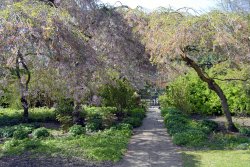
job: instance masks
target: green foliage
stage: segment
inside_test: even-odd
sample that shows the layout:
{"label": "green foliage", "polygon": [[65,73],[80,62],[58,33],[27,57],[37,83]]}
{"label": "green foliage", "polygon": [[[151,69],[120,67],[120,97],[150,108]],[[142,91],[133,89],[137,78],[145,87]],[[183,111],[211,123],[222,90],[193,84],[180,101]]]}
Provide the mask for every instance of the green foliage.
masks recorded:
{"label": "green foliage", "polygon": [[[0,108],[0,126],[14,125],[22,123],[23,117],[22,118],[23,110],[19,110],[7,108],[3,109],[4,108]],[[55,111],[52,107],[51,109],[44,107],[46,108],[38,108],[30,109],[29,121],[32,122],[44,122],[55,121],[56,119],[55,115]]]}
{"label": "green foliage", "polygon": [[104,86],[100,89],[100,96],[102,97],[103,101],[102,100],[103,105],[108,106],[116,107],[119,111],[122,111],[123,109],[127,109],[135,107],[137,105],[136,103],[136,99],[132,98],[135,96],[133,96],[135,91],[127,80],[117,80],[119,79],[115,80],[115,84],[108,84]]}
{"label": "green foliage", "polygon": [[7,141],[2,145],[0,145],[0,149],[2,150],[4,155],[22,154],[23,153],[32,151],[35,155],[37,153],[49,155],[71,156],[79,158],[97,161],[112,161],[116,162],[116,161],[120,160],[125,152],[129,139],[132,133],[131,130],[127,129],[115,130],[107,130],[95,133],[92,135],[87,136],[87,135],[78,136],[74,137],[75,136],[61,138],[49,139],[35,139],[13,140]]}
{"label": "green foliage", "polygon": [[73,100],[69,99],[61,99],[58,103],[56,107],[56,111],[55,109],[56,114],[67,115],[72,115],[72,113],[74,109],[74,105]]}
{"label": "green foliage", "polygon": [[[212,91],[208,88],[207,84],[200,80],[196,73],[194,71],[190,71],[187,75],[179,77],[168,85],[166,91],[165,95],[160,96],[159,100],[162,107],[165,108],[170,107],[174,107],[179,109],[187,113],[194,113],[210,115],[215,114],[217,115],[222,113],[220,101],[217,95]],[[234,82],[218,82],[227,97],[230,109],[231,112],[236,114],[249,113],[250,111],[250,98],[249,94],[250,88],[250,84],[246,82],[232,81]],[[226,65],[223,66],[215,67],[209,70],[210,75],[214,75],[215,71],[220,78],[245,78],[241,76],[242,71],[247,68],[244,67],[240,70],[235,70],[224,68]],[[218,69],[219,67],[223,69]]]}
{"label": "green foliage", "polygon": [[50,135],[49,131],[47,131],[49,130],[43,127],[40,128],[36,129],[35,129],[32,134],[34,138],[43,138],[51,136]]}
{"label": "green foliage", "polygon": [[73,126],[69,128],[69,133],[73,136],[81,135],[85,134],[85,128],[80,125],[73,125]]}
{"label": "green foliage", "polygon": [[133,117],[142,119],[145,118],[146,114],[144,109],[142,108],[135,108],[133,109],[132,109],[128,111],[128,115],[129,117]]}
{"label": "green foliage", "polygon": [[[28,134],[32,132],[32,130],[36,127],[32,125],[20,124],[21,125],[17,125],[8,127],[4,127],[0,128],[0,138],[8,138],[13,137],[13,136],[15,132],[15,131],[19,130],[18,131],[24,131],[28,133]],[[17,132],[16,136],[17,135],[19,135],[17,134],[21,132]]]}
{"label": "green foliage", "polygon": [[202,120],[201,123],[201,127],[205,128],[206,129],[208,130],[206,131],[217,131],[219,126],[217,122],[210,120]]}
{"label": "green foliage", "polygon": [[173,143],[175,143],[177,145],[194,146],[197,147],[197,146],[201,146],[203,145],[205,140],[206,140],[206,136],[202,131],[198,130],[190,129],[192,130],[188,130],[180,133],[176,133],[173,137]]}
{"label": "green foliage", "polygon": [[242,128],[239,128],[240,133],[243,135],[250,137],[250,128],[244,127],[240,127]]}
{"label": "green foliage", "polygon": [[86,113],[86,125],[88,130],[93,131],[104,129],[106,129],[116,124],[117,120],[117,118],[115,114],[117,113],[117,109],[114,107],[84,107],[84,109]]}
{"label": "green foliage", "polygon": [[29,131],[23,128],[21,128],[17,129],[15,132],[14,130],[13,137],[15,139],[23,139],[27,138],[29,133],[31,133]]}
{"label": "green foliage", "polygon": [[33,140],[27,139],[21,140],[11,139],[13,140],[6,141],[2,147],[3,153],[9,155],[17,155],[21,154],[26,151],[29,150],[33,150],[38,148],[41,147],[41,142],[40,140],[32,139]]}
{"label": "green foliage", "polygon": [[102,117],[100,113],[94,113],[87,115],[87,117],[86,130],[91,132],[94,131],[102,130],[103,128],[102,124],[103,122]]}
{"label": "green foliage", "polygon": [[73,125],[73,121],[72,116],[67,116],[59,114],[56,116],[56,118],[61,124],[61,128],[65,131],[67,131],[69,128],[70,127]]}
{"label": "green foliage", "polygon": [[235,149],[240,145],[244,143],[246,143],[250,144],[249,138],[245,137],[238,136],[234,134],[229,134],[217,133],[215,134],[214,134],[207,144],[211,149]]}
{"label": "green foliage", "polygon": [[173,108],[167,109],[162,109],[162,114],[164,117],[164,122],[169,134],[173,137],[173,141],[175,144],[190,147],[207,147],[213,149],[241,149],[239,145],[244,144],[250,144],[250,140],[246,137],[239,136],[236,134],[228,134],[218,133],[218,123],[210,120],[203,120],[199,121],[190,119],[189,117],[178,110]]}
{"label": "green foliage", "polygon": [[56,118],[61,124],[62,129],[65,131],[67,131],[69,127],[71,127],[73,125],[73,121],[72,114],[74,109],[74,105],[73,100],[69,99],[61,99],[58,103],[55,111],[56,113]]}
{"label": "green foliage", "polygon": [[146,110],[143,108],[136,108],[132,109],[127,112],[128,116],[123,120],[123,123],[132,125],[135,128],[141,126],[144,118],[145,118],[146,114]]}
{"label": "green foliage", "polygon": [[32,122],[52,122],[56,121],[56,116],[55,109],[53,108],[41,107],[39,108],[31,108],[29,111],[29,115],[31,123]]}
{"label": "green foliage", "polygon": [[123,123],[129,124],[133,126],[134,128],[139,127],[142,125],[142,120],[140,118],[132,117],[127,117],[129,118],[125,118],[123,121]]}
{"label": "green foliage", "polygon": [[179,110],[172,108],[168,108],[170,109],[162,109],[162,113],[161,111],[162,116],[164,116],[164,122],[169,134],[174,137],[173,138],[173,142],[178,145],[181,145],[191,147],[199,147],[203,145],[207,140],[209,135],[215,130],[216,130],[218,126],[215,122],[206,120],[200,121],[202,122],[192,120],[186,115]]}
{"label": "green foliage", "polygon": [[134,127],[130,124],[122,123],[119,124],[115,127],[119,130],[132,130],[133,128]]}

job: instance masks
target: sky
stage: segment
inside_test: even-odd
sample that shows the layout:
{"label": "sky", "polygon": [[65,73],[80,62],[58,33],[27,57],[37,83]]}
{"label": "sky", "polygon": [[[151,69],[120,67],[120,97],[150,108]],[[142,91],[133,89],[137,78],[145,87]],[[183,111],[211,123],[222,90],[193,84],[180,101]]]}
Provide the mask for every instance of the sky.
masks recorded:
{"label": "sky", "polygon": [[104,3],[107,3],[111,5],[120,4],[119,2],[120,2],[124,5],[126,5],[132,8],[136,8],[137,6],[141,6],[144,8],[151,10],[155,9],[161,6],[162,7],[167,7],[167,8],[171,6],[172,8],[177,9],[184,7],[187,7],[192,8],[198,11],[207,11],[210,9],[215,7],[216,5],[216,0],[100,0]]}

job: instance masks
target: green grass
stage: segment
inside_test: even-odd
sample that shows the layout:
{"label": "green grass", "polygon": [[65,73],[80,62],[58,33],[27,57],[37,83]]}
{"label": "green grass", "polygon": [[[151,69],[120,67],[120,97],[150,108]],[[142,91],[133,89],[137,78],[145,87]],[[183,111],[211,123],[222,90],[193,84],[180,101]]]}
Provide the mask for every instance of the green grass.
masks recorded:
{"label": "green grass", "polygon": [[47,139],[39,139],[11,140],[6,142],[0,145],[0,150],[1,156],[10,155],[14,155],[21,154],[27,152],[31,152],[38,155],[45,154],[49,156],[58,155],[69,157],[74,157],[92,160],[97,161],[112,161],[116,162],[116,161],[120,160],[126,149],[129,139],[131,135],[131,130],[126,129],[124,130],[108,130],[96,133],[92,135],[85,135],[74,137],[51,138]]}
{"label": "green grass", "polygon": [[222,151],[216,150],[212,150],[208,151],[189,151],[183,152],[182,157],[183,157],[184,167],[249,167],[250,165],[250,150],[226,150]]}

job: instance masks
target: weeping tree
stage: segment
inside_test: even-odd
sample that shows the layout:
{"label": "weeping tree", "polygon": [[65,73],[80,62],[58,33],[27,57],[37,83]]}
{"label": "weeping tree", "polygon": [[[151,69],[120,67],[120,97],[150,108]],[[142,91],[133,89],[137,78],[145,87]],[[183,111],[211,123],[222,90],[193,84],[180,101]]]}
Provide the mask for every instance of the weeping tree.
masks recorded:
{"label": "weeping tree", "polygon": [[[227,61],[237,64],[245,63],[249,63],[250,58],[249,57],[250,50],[249,49],[250,42],[249,37],[250,36],[249,25],[243,16],[233,13],[224,13],[216,11],[196,16],[192,15],[185,11],[174,11],[170,9],[162,9],[145,16],[146,19],[138,22],[142,23],[138,25],[134,28],[142,30],[140,32],[144,37],[142,38],[147,48],[152,54],[151,60],[159,65],[160,68],[176,69],[178,65],[182,68],[183,64],[195,70],[199,78],[207,84],[209,89],[215,92],[218,96],[221,102],[222,109],[226,117],[228,124],[228,130],[235,132],[238,130],[233,123],[226,96],[217,82],[218,79],[223,80],[231,80],[229,79],[214,78],[206,73],[206,69],[210,66],[209,68],[214,65]],[[138,21],[138,19],[135,19],[137,14],[130,12],[127,17],[132,18],[131,22]],[[240,80],[246,80],[246,78],[233,78]]]}
{"label": "weeping tree", "polygon": [[[21,73],[16,73],[20,81],[20,90],[23,90],[23,84],[25,84],[25,93],[28,94],[28,84],[31,76],[29,67],[37,67],[37,62],[43,61],[43,67],[52,67],[57,69],[61,78],[66,82],[67,91],[66,96],[74,100],[73,122],[79,124],[83,123],[80,116],[81,105],[85,103],[85,99],[89,92],[93,91],[95,86],[95,82],[99,84],[109,82],[107,75],[107,71],[111,69],[118,71],[121,76],[126,78],[136,86],[142,85],[147,77],[153,74],[154,69],[148,61],[149,54],[147,54],[144,46],[132,32],[132,28],[124,21],[123,16],[119,13],[117,8],[107,7],[99,4],[93,0],[83,0],[57,1],[56,6],[39,1],[24,0],[8,5],[0,14],[1,18],[0,41],[1,44],[0,49],[4,59],[2,63],[9,62],[9,68],[15,68],[18,72],[21,66]],[[12,65],[14,60],[16,60],[16,66]],[[25,112],[28,112],[28,106],[26,105]],[[148,75],[145,71],[153,71]],[[24,81],[25,74],[27,74],[26,81]],[[12,59],[18,56],[18,60]]]}

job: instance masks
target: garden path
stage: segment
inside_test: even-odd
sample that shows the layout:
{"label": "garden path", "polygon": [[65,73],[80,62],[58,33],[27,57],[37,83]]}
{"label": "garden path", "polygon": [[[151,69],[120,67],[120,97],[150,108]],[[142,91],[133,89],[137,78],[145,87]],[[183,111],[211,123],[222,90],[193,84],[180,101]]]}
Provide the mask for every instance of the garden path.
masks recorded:
{"label": "garden path", "polygon": [[144,119],[143,124],[140,128],[135,129],[134,134],[132,138],[128,147],[128,151],[124,157],[115,167],[181,167],[182,163],[180,149],[172,144],[171,137],[167,134],[166,129],[164,126],[163,120],[160,114],[160,110],[157,108],[149,108],[149,112],[147,113],[147,117]]}

